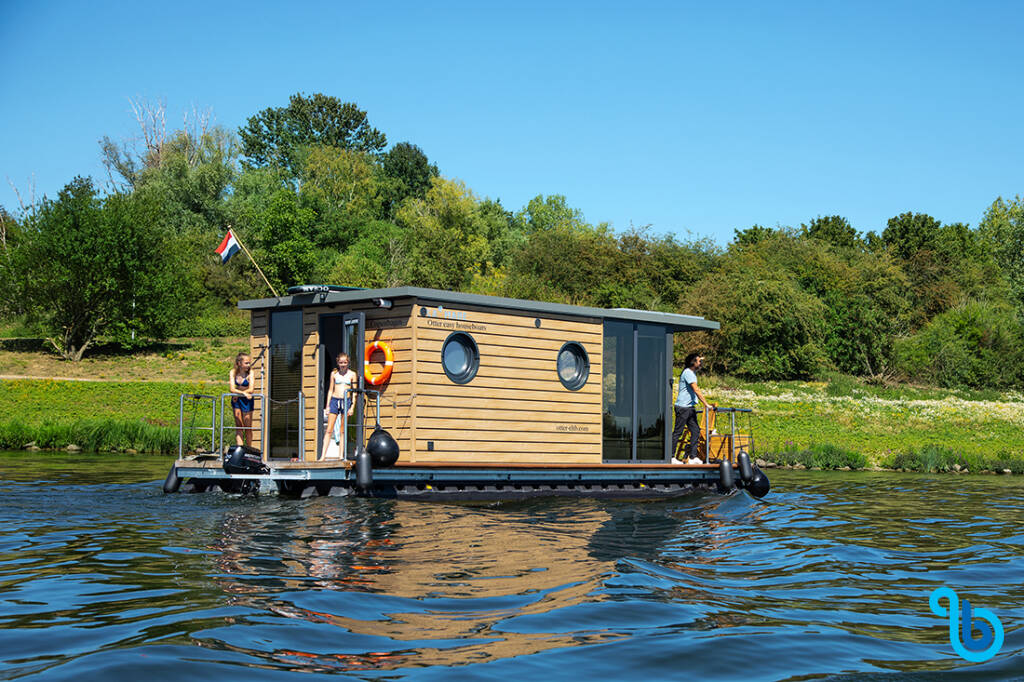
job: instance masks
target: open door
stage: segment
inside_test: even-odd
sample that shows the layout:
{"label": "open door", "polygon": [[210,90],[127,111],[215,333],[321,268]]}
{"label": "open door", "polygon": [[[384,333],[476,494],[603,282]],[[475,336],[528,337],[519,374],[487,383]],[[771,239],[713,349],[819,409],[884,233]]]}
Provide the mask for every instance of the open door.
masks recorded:
{"label": "open door", "polygon": [[[327,403],[332,371],[336,370],[336,361],[339,354],[344,353],[349,356],[351,369],[357,374],[358,380],[356,387],[362,389],[364,385],[363,366],[363,359],[365,336],[365,314],[361,312],[324,314],[320,316],[320,351],[319,385],[317,411],[318,419],[317,458],[323,450],[323,442],[331,436],[325,433],[326,423],[322,417],[324,408]],[[355,403],[355,411],[351,419],[341,420],[343,437],[340,445],[342,458],[353,452],[356,443],[362,443],[364,438],[363,427],[364,402],[360,393],[353,395]]]}

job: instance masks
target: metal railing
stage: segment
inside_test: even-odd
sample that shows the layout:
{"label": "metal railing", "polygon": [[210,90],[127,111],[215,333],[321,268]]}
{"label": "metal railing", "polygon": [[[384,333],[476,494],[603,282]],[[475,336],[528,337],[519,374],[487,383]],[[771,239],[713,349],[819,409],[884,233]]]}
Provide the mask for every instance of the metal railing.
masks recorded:
{"label": "metal railing", "polygon": [[[216,451],[220,453],[224,452],[224,431],[225,427],[224,418],[224,404],[225,398],[229,398],[240,397],[236,394],[232,393],[222,393],[219,397],[220,402],[219,407],[219,447]],[[249,427],[234,425],[233,428],[237,431],[259,431],[260,435],[261,450],[265,450],[266,438],[266,428],[267,424],[266,413],[264,409],[260,421],[260,426],[247,426]],[[255,417],[257,405],[255,401],[259,398],[261,411],[266,400],[263,394],[255,393],[251,396],[254,400],[253,413]]]}
{"label": "metal railing", "polygon": [[216,409],[216,397],[211,395],[197,394],[181,394],[179,398],[179,439],[178,458],[182,459],[184,455],[185,432],[184,407],[186,399],[190,399],[194,405],[201,401],[210,400],[211,420],[210,427],[194,426],[196,409],[193,407],[193,420],[188,429],[190,431],[199,431],[210,430],[211,443],[210,448],[211,452],[216,452],[216,422],[217,418]]}
{"label": "metal railing", "polygon": [[[721,413],[728,413],[730,418],[730,430],[728,434],[729,452],[729,459],[730,463],[735,463],[736,459],[736,415],[742,413],[751,413],[754,411],[749,408],[734,408],[712,407],[705,414],[705,426],[704,430],[705,446],[705,453],[704,462],[708,463],[710,459],[712,431],[718,431],[711,428],[710,412]],[[753,446],[753,438],[752,431],[748,428],[751,447]],[[716,433],[713,435],[724,436],[727,434],[720,434]]]}

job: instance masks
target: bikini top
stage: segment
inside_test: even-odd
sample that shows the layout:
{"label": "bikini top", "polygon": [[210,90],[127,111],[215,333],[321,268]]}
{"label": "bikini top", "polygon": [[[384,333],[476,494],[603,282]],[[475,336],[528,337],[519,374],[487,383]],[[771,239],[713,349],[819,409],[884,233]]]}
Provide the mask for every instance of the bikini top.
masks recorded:
{"label": "bikini top", "polygon": [[235,385],[238,387],[249,387],[249,380],[248,375],[240,381],[236,374],[235,381]]}

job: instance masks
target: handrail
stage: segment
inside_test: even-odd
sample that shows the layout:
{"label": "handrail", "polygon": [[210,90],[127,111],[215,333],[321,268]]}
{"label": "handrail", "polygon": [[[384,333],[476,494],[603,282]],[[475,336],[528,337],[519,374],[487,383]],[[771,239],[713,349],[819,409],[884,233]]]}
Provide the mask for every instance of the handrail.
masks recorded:
{"label": "handrail", "polygon": [[[235,398],[239,395],[235,393],[227,392],[219,395],[220,400],[219,441],[219,447],[216,451],[222,454],[224,450],[224,401],[225,397]],[[266,451],[265,432],[267,419],[265,409],[260,421],[260,427],[250,426],[249,427],[235,426],[235,430],[246,430],[255,431],[259,430],[261,435],[261,450]],[[253,399],[259,399],[265,402],[266,398],[262,393],[253,393]],[[255,401],[254,403],[254,413],[255,411]]]}
{"label": "handrail", "polygon": [[190,394],[186,393],[179,396],[179,437],[178,460],[182,459],[184,455],[184,421],[183,416],[185,399],[189,397],[194,403],[203,400],[211,400],[211,427],[202,427],[190,426],[190,430],[211,430],[211,451],[215,451],[216,441],[215,443],[216,432],[215,428],[216,420],[216,400],[215,396],[202,394]]}

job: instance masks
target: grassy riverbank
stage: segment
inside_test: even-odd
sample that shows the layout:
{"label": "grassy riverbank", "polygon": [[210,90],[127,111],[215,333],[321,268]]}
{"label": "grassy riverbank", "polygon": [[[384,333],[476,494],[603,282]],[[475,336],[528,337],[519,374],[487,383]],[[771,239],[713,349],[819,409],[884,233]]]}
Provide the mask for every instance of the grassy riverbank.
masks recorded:
{"label": "grassy riverbank", "polygon": [[752,383],[725,377],[704,377],[700,380],[710,399],[723,406],[752,407],[751,423],[759,456],[780,463],[829,468],[877,466],[905,470],[940,471],[961,469],[1024,472],[1024,395],[1017,393],[954,391],[903,385],[873,387],[841,374],[828,381]]}
{"label": "grassy riverbank", "polygon": [[[722,406],[750,407],[757,456],[779,464],[826,468],[863,468],[875,466],[922,471],[966,470],[1024,473],[1024,394],[944,390],[903,385],[873,386],[839,374],[828,381],[752,383],[728,377],[702,376],[700,382],[710,399]],[[156,345],[131,353],[105,348],[83,363],[64,363],[37,342],[0,340],[0,378],[0,402],[0,448],[19,449],[31,442],[44,449],[62,449],[72,444],[87,450],[128,450],[168,452],[177,447],[178,395],[184,392],[218,394],[225,388],[227,369],[247,339],[185,339]],[[737,426],[745,431],[745,416]]]}

